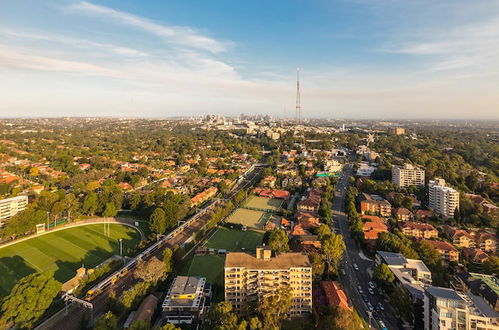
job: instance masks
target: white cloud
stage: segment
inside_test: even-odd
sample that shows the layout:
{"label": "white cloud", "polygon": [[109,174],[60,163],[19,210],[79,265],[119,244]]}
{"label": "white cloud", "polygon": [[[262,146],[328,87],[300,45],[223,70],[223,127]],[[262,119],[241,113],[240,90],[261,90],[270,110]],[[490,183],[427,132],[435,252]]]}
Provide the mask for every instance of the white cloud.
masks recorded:
{"label": "white cloud", "polygon": [[171,43],[184,47],[210,51],[213,53],[218,53],[226,50],[226,45],[219,41],[203,35],[188,27],[174,26],[169,26],[162,24],[158,24],[144,18],[131,14],[103,6],[97,5],[84,1],[69,6],[69,9],[79,13],[85,13],[96,16],[100,16],[111,19],[118,23],[128,25],[146,31],[164,39]]}
{"label": "white cloud", "polygon": [[402,54],[427,57],[429,62],[429,71],[467,70],[468,72],[473,71],[477,74],[481,75],[483,70],[488,70],[497,71],[499,67],[499,17],[494,17],[478,23],[469,23],[465,25],[456,27],[437,28],[431,34],[420,38],[423,40],[408,42],[403,42],[396,46],[389,47],[387,51]]}
{"label": "white cloud", "polygon": [[135,56],[148,56],[149,54],[143,51],[131,48],[108,43],[96,42],[84,39],[67,37],[60,35],[55,35],[47,33],[43,34],[37,33],[14,31],[7,29],[0,29],[0,35],[3,35],[5,38],[21,40],[32,40],[43,41],[62,44],[77,48],[86,49],[95,48],[101,51],[107,51],[118,55]]}

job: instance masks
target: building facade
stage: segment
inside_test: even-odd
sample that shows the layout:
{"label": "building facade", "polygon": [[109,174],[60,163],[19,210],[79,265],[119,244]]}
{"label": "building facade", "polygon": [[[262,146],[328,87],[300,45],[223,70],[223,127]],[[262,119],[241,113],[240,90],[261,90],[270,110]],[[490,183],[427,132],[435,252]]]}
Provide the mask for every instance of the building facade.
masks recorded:
{"label": "building facade", "polygon": [[210,301],[211,297],[211,286],[206,282],[206,278],[202,277],[197,277],[177,276],[174,280],[169,289],[166,297],[162,305],[162,316],[168,322],[174,324],[198,324],[202,322],[205,314],[207,301]]}
{"label": "building facade", "polygon": [[458,292],[452,289],[440,287],[426,287],[424,295],[424,330],[495,330],[499,329],[499,314],[492,309],[482,298],[469,293]]}
{"label": "building facade", "polygon": [[416,167],[411,164],[407,163],[402,166],[392,165],[392,183],[396,185],[399,189],[400,188],[411,186],[424,186],[425,182],[425,171],[418,167]]}
{"label": "building facade", "polygon": [[307,255],[300,253],[282,253],[272,258],[272,251],[267,247],[256,247],[256,257],[247,253],[237,252],[227,253],[224,270],[225,301],[230,302],[237,313],[244,313],[252,302],[262,298],[267,295],[277,294],[286,288],[290,289],[292,304],[289,313],[292,318],[302,316],[312,312],[312,268]]}
{"label": "building facade", "polygon": [[28,196],[19,196],[10,198],[0,200],[0,228],[5,224],[5,220],[17,214],[25,209],[28,203]]}
{"label": "building facade", "polygon": [[446,186],[445,180],[437,178],[437,179],[429,181],[429,206],[435,213],[440,215],[444,217],[453,217],[455,210],[459,208],[459,192],[452,188]]}

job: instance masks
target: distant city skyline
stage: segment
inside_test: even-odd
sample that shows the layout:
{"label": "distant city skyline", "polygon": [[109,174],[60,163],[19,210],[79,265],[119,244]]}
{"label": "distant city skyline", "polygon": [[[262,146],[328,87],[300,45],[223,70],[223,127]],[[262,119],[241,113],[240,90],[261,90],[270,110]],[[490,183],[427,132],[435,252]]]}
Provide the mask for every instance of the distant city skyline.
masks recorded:
{"label": "distant city skyline", "polygon": [[29,117],[98,116],[159,118],[211,114],[234,116],[244,113],[293,118],[295,113],[296,67],[300,68],[302,118],[398,119],[499,119],[499,2],[490,0],[477,1],[342,0],[328,1],[283,0],[246,2],[225,0],[221,1],[138,2],[129,0],[116,1],[26,0],[27,1],[0,1],[0,117]]}

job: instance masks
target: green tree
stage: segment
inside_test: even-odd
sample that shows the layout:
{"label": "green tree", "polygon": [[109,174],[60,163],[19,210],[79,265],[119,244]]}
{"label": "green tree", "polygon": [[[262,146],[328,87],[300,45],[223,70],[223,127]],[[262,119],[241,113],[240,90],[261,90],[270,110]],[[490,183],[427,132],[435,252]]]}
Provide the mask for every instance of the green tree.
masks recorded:
{"label": "green tree", "polygon": [[484,271],[489,274],[499,274],[499,257],[492,255],[491,255],[487,261],[483,264],[484,268]]}
{"label": "green tree", "polygon": [[172,267],[172,259],[173,253],[171,249],[166,247],[163,253],[163,261],[165,265],[165,271],[166,273],[170,273],[171,272],[173,268]]}
{"label": "green tree", "polygon": [[269,240],[268,243],[271,249],[276,252],[280,253],[289,251],[289,246],[288,244],[289,240],[287,235],[285,231],[281,229],[276,229],[278,230],[272,230],[269,236]]}
{"label": "green tree", "polygon": [[148,322],[144,320],[138,320],[134,322],[133,322],[129,328],[131,330],[150,330],[151,328],[150,322]]}
{"label": "green tree", "polygon": [[3,301],[1,308],[0,328],[15,326],[21,328],[31,328],[37,320],[41,317],[57,295],[61,288],[61,283],[57,281],[53,278],[55,272],[45,272],[43,273],[35,273],[22,278],[12,289],[9,295]]}
{"label": "green tree", "polygon": [[291,306],[291,293],[289,288],[287,288],[279,291],[277,294],[264,296],[259,302],[257,307],[257,311],[261,316],[263,327],[261,328],[272,330],[276,329],[277,330],[279,329],[282,321],[287,318],[287,314]]}
{"label": "green tree", "polygon": [[374,269],[373,270],[373,279],[380,285],[385,288],[392,284],[395,279],[394,275],[390,269],[386,264],[382,263],[375,265]]}
{"label": "green tree", "polygon": [[151,282],[155,283],[160,280],[164,279],[166,274],[166,267],[165,263],[161,261],[156,257],[153,257],[147,261],[141,262],[137,265],[134,273],[135,277],[140,279],[146,282]]}
{"label": "green tree", "polygon": [[82,207],[82,211],[86,214],[90,216],[94,215],[98,207],[98,197],[96,193],[92,191],[85,196]]}
{"label": "green tree", "polygon": [[232,306],[230,302],[222,301],[212,306],[208,315],[208,319],[210,320],[211,326],[215,329],[237,329],[237,318],[236,314],[232,310]]}
{"label": "green tree", "polygon": [[317,231],[319,241],[320,240],[321,240],[327,236],[331,234],[331,229],[328,225],[321,223]]}
{"label": "green tree", "polygon": [[156,208],[152,213],[150,217],[150,227],[152,231],[158,234],[162,234],[165,232],[167,228],[165,211],[161,208]]}
{"label": "green tree", "polygon": [[116,208],[114,203],[108,202],[110,203],[106,203],[104,211],[102,215],[105,217],[112,217],[116,216],[117,212]]}
{"label": "green tree", "polygon": [[325,260],[328,266],[328,271],[330,272],[332,271],[336,273],[337,271],[344,252],[346,248],[342,235],[333,233],[325,237],[321,242],[321,249]]}
{"label": "green tree", "polygon": [[111,312],[109,311],[96,320],[93,329],[96,330],[113,330],[118,329],[117,324],[117,317]]}
{"label": "green tree", "polygon": [[250,330],[255,330],[262,329],[262,324],[259,318],[257,317],[252,317],[251,319],[250,317],[249,324]]}
{"label": "green tree", "polygon": [[402,287],[396,286],[390,297],[391,306],[393,306],[399,316],[403,319],[410,322],[412,321],[413,311],[413,302],[408,292]]}
{"label": "green tree", "polygon": [[165,325],[161,327],[161,330],[180,330],[182,329],[175,326],[175,325],[170,323],[166,323]]}

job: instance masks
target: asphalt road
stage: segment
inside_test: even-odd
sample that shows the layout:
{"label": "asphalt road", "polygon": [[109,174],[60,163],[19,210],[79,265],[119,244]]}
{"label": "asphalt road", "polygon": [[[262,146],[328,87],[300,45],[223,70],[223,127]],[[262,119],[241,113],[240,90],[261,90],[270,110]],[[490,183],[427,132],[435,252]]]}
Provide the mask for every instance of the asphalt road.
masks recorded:
{"label": "asphalt road", "polygon": [[[346,164],[344,172],[335,187],[335,193],[333,201],[333,228],[338,231],[343,235],[346,247],[346,251],[343,259],[341,263],[341,267],[346,273],[341,279],[343,286],[347,292],[348,296],[357,310],[367,323],[370,323],[373,328],[378,329],[382,329],[379,324],[379,320],[383,321],[387,329],[398,329],[396,318],[391,307],[381,294],[376,287],[372,296],[368,291],[369,281],[372,281],[372,272],[374,265],[373,261],[360,254],[361,251],[356,241],[351,238],[348,226],[348,219],[344,211],[346,192],[349,185],[349,179],[352,173],[352,164]],[[362,295],[358,292],[358,286],[361,286],[364,294],[373,307],[381,303],[386,310],[379,312],[377,317],[370,318],[367,311],[369,310],[366,302],[362,299]],[[354,270],[354,264],[357,265],[359,270]]]}

